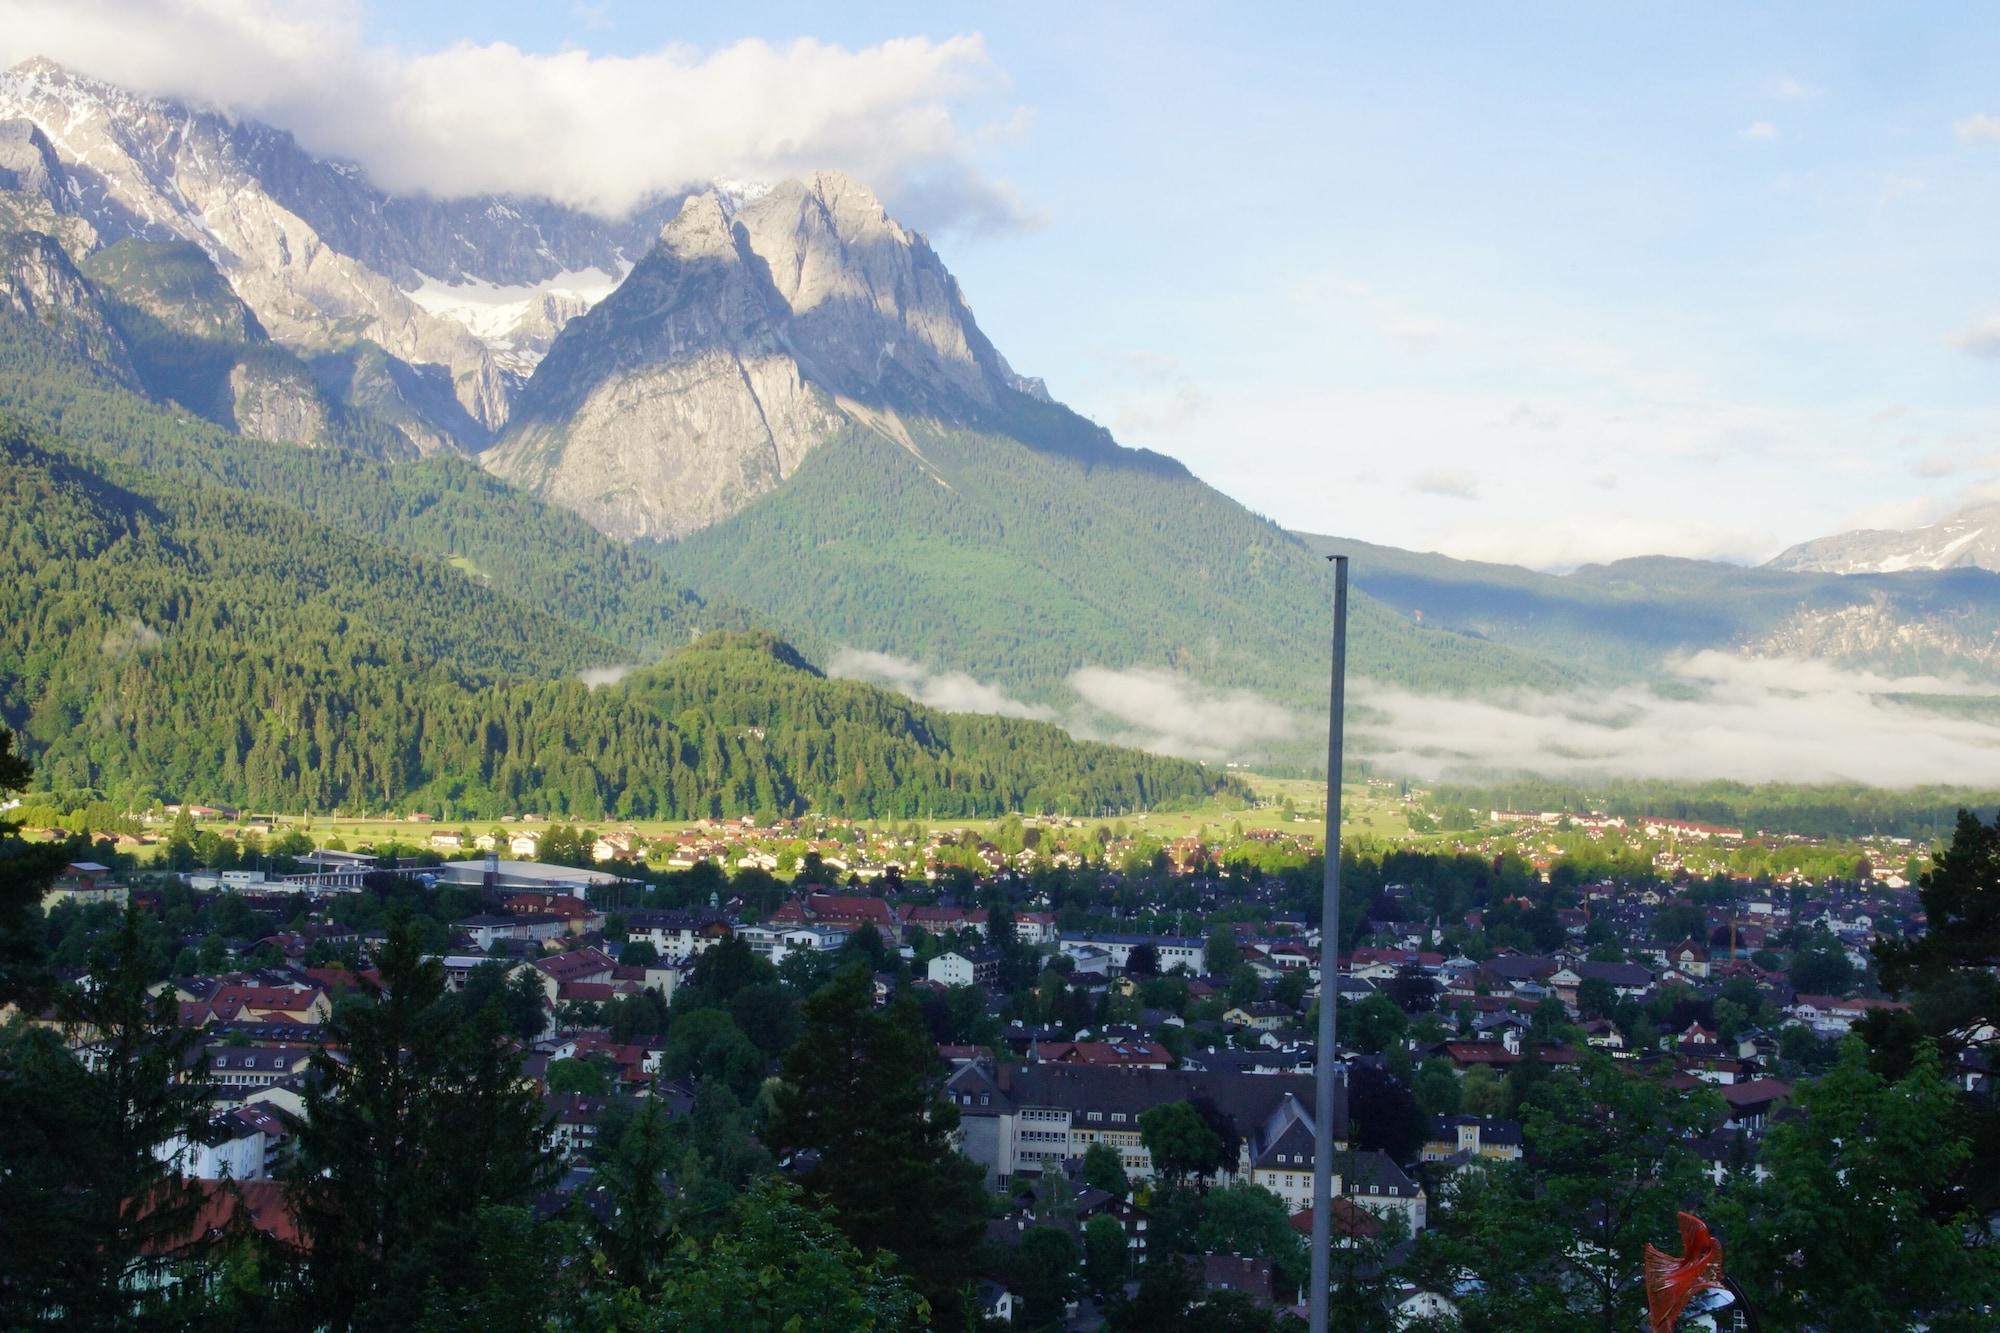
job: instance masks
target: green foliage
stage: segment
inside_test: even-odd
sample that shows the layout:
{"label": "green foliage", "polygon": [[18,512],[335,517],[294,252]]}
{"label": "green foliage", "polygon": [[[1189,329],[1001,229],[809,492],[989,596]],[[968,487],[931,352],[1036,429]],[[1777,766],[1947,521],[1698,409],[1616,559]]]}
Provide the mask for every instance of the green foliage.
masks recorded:
{"label": "green foliage", "polygon": [[1137,1121],[1142,1140],[1150,1155],[1155,1171],[1170,1184],[1184,1182],[1189,1178],[1209,1175],[1225,1164],[1226,1156],[1222,1139],[1194,1105],[1185,1100],[1156,1105],[1140,1114]]}
{"label": "green foliage", "polygon": [[153,481],[120,487],[78,461],[0,425],[0,506],[8,558],[27,575],[0,593],[0,716],[19,719],[49,785],[109,789],[138,802],[158,793],[269,808],[426,808],[486,818],[532,805],[580,816],[666,817],[814,807],[853,815],[990,814],[1009,809],[1072,811],[1137,808],[1209,794],[1220,782],[1189,763],[1074,741],[1049,724],[936,713],[869,686],[827,680],[768,636],[713,636],[614,686],[593,690],[571,673],[620,654],[553,615],[467,581],[451,569],[338,533],[274,501]]}
{"label": "green foliage", "polygon": [[1028,1329],[1058,1326],[1067,1302],[1081,1293],[1082,1248],[1068,1231],[1053,1226],[1038,1226],[1027,1229],[1021,1236],[1011,1262],[1012,1284],[1024,1303],[1023,1320]]}
{"label": "green foliage", "polygon": [[1204,1200],[1204,1213],[1198,1233],[1199,1243],[1206,1252],[1252,1256],[1273,1260],[1275,1284],[1282,1296],[1304,1289],[1309,1276],[1309,1249],[1304,1236],[1291,1226],[1289,1209],[1279,1197],[1262,1187],[1247,1183],[1235,1183],[1209,1191]]}
{"label": "green foliage", "polygon": [[1086,1148],[1082,1163],[1084,1184],[1121,1198],[1129,1195],[1131,1187],[1117,1149],[1104,1142],[1093,1142]]}
{"label": "green foliage", "polygon": [[978,1168],[959,1155],[951,1142],[959,1120],[955,1108],[937,1095],[930,1080],[933,1052],[913,1004],[902,998],[884,1012],[874,1009],[871,982],[865,969],[851,965],[804,1004],[804,1031],[783,1062],[782,1080],[773,1093],[765,1140],[781,1154],[811,1149],[817,1161],[800,1179],[807,1189],[830,1203],[842,1229],[866,1257],[888,1250],[930,1303],[939,1325],[956,1325],[963,1316],[973,1247],[983,1230],[986,1206]]}
{"label": "green foliage", "polygon": [[1707,1193],[1702,1163],[1681,1141],[1682,1134],[1721,1118],[1714,1093],[1680,1094],[1593,1056],[1579,1072],[1555,1072],[1536,1082],[1523,1109],[1526,1158],[1521,1162],[1475,1163],[1455,1174],[1429,1229],[1419,1237],[1418,1268],[1435,1290],[1447,1290],[1462,1273],[1481,1283],[1460,1302],[1466,1330],[1630,1329],[1643,1313],[1637,1287],[1644,1244],[1665,1243],[1674,1233],[1677,1210],[1698,1205]]}
{"label": "green foliage", "polygon": [[[1871,1011],[1859,1029],[1879,1071],[1896,1077],[1913,1067],[1923,1043],[1929,1043],[1947,1061],[1957,1061],[1969,1052],[1990,1067],[2000,1052],[2000,900],[2000,819],[1989,825],[1962,811],[1954,838],[1919,884],[1927,931],[1913,939],[1879,941],[1874,952],[1882,985],[1910,1000],[1910,1011]],[[1951,1108],[1950,1130],[1968,1140],[1972,1154],[1962,1175],[1974,1206],[1985,1211],[2000,1207],[2000,1110],[1992,1095],[1956,1097]]]}
{"label": "green foliage", "polygon": [[[1169,663],[1213,683],[1253,687],[1299,703],[1318,701],[1328,648],[1316,622],[1293,609],[1326,603],[1324,564],[1284,532],[1155,455],[1113,449],[1105,436],[1069,413],[1024,402],[1021,414],[982,430],[953,430],[912,422],[913,450],[866,429],[852,431],[815,449],[784,487],[661,553],[666,564],[696,587],[724,595],[812,646],[844,644],[893,650],[932,665],[967,670],[1037,695],[1054,695],[1079,666]],[[1362,597],[1354,602],[1351,669],[1359,675],[1414,687],[1557,683],[1566,672],[1468,637],[1426,630]]]}
{"label": "green foliage", "polygon": [[1814,932],[1793,951],[1788,966],[1788,973],[1792,986],[1801,993],[1838,996],[1846,994],[1855,981],[1854,970],[1838,940],[1824,930]]}
{"label": "green foliage", "polygon": [[748,1190],[731,1210],[730,1223],[709,1240],[683,1236],[667,1247],[653,1287],[594,1285],[585,1295],[577,1312],[559,1325],[576,1333],[744,1333],[748,1330],[785,1330],[789,1333],[888,1333],[932,1327],[930,1307],[885,1257],[867,1258],[838,1229],[829,1210],[815,1205],[785,1182],[767,1179]]}
{"label": "green foliage", "polygon": [[1342,1044],[1368,1054],[1379,1054],[1400,1044],[1408,1026],[1407,1014],[1387,995],[1378,990],[1351,1004],[1338,1000],[1341,1007],[1339,1037]]}
{"label": "green foliage", "polygon": [[150,996],[151,967],[135,910],[129,908],[108,944],[92,961],[93,989],[64,997],[64,1033],[89,1046],[87,1063],[54,1031],[11,1024],[0,1031],[0,1243],[0,1325],[12,1328],[47,1324],[50,1311],[62,1311],[66,1327],[113,1329],[167,1327],[194,1312],[176,1309],[174,1292],[159,1288],[170,1248],[195,1259],[208,1238],[192,1234],[197,1197],[169,1163],[152,1150],[177,1135],[190,1143],[204,1130],[206,1117],[198,1034],[180,1027],[173,993]]}
{"label": "green foliage", "polygon": [[335,1328],[411,1323],[443,1302],[528,1312],[545,1306],[551,1293],[535,1265],[515,1265],[512,1290],[490,1288],[510,1271],[469,1267],[460,1261],[496,1235],[522,1239],[504,1211],[526,1204],[555,1177],[539,1100],[521,1080],[519,1055],[503,1038],[498,1007],[487,1005],[468,1017],[446,996],[441,964],[426,957],[410,923],[398,922],[377,957],[384,992],[374,1005],[344,1009],[333,1020],[333,1054],[315,1053],[291,1191],[310,1250],[306,1283],[314,1314]]}
{"label": "green foliage", "polygon": [[1121,1295],[1130,1265],[1129,1242],[1124,1226],[1119,1220],[1108,1215],[1101,1214],[1090,1219],[1082,1228],[1085,1272],[1089,1290],[1101,1301],[1115,1295]]}
{"label": "green foliage", "polygon": [[[2000,807],[2000,793],[1941,786],[1890,789],[1856,783],[1815,785],[1595,777],[1587,782],[1513,775],[1503,785],[1450,783],[1432,789],[1435,806],[1453,819],[1469,819],[1467,811],[1499,808],[1566,811],[1579,814],[1593,810],[1626,818],[1667,817],[1756,830],[1770,829],[1822,838],[1846,838],[1861,833],[1908,837],[1929,843],[1949,832],[1957,810],[1969,805],[1991,812]],[[1763,866],[1745,861],[1744,870],[1804,867],[1816,876],[1851,874],[1853,855],[1816,848],[1793,848],[1758,854]]]}
{"label": "green foliage", "polygon": [[[20,837],[18,824],[0,816],[0,1005],[35,1001],[47,992],[41,924],[41,899],[67,861],[66,849],[56,844],[26,842]],[[24,788],[32,777],[32,767],[17,750],[15,733],[0,726],[0,799]]]}
{"label": "green foliage", "polygon": [[1432,1057],[1424,1061],[1417,1071],[1411,1091],[1420,1113],[1427,1118],[1441,1116],[1451,1117],[1460,1114],[1463,1103],[1463,1090],[1451,1061],[1445,1057]]}
{"label": "green foliage", "polygon": [[1944,1331],[1990,1327],[1993,1303],[2000,1300],[2000,1258],[1963,1189],[1963,1171],[1972,1159],[1972,1145],[1954,1125],[1957,1099],[1933,1047],[1922,1046],[1905,1073],[1894,1082],[1868,1070],[1861,1043],[1850,1041],[1832,1072],[1797,1093],[1804,1115],[1774,1124],[1759,1160],[1769,1179],[1739,1179],[1721,1201],[1715,1217],[1730,1241],[1729,1270],[1746,1286],[1768,1329],[1852,1333],[1875,1329],[1924,1327]]}
{"label": "green foliage", "polygon": [[545,1080],[548,1090],[553,1093],[576,1093],[598,1096],[604,1096],[609,1088],[609,1081],[604,1069],[600,1065],[588,1060],[570,1058],[552,1061],[546,1071]]}
{"label": "green foliage", "polygon": [[716,1080],[727,1086],[738,1099],[746,1101],[754,1095],[764,1075],[765,1058],[724,1009],[704,1008],[674,1017],[670,1022],[662,1065],[668,1076]]}

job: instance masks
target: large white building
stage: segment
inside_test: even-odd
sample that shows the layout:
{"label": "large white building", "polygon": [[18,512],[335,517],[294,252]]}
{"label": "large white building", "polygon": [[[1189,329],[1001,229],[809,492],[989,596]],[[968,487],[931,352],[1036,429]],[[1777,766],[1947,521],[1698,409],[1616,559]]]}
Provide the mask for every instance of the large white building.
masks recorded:
{"label": "large white building", "polygon": [[1121,973],[1127,969],[1132,951],[1143,945],[1151,945],[1156,953],[1159,972],[1163,974],[1179,969],[1197,977],[1205,972],[1205,941],[1191,937],[1095,933],[1063,933],[1059,943],[1059,950],[1066,955],[1081,956],[1087,948],[1101,949],[1108,954],[1111,968]]}
{"label": "large white building", "polygon": [[[1062,1063],[993,1066],[981,1061],[960,1066],[946,1082],[945,1094],[959,1109],[965,1154],[986,1166],[990,1183],[1004,1184],[1020,1173],[1036,1174],[1101,1142],[1116,1148],[1129,1175],[1150,1179],[1154,1167],[1139,1130],[1139,1116],[1156,1106],[1200,1097],[1212,1103],[1228,1119],[1239,1142],[1238,1161],[1222,1174],[1248,1179],[1259,1154],[1292,1124],[1301,1110],[1309,1117],[1315,1084],[1310,1076],[1241,1074],[1231,1071],[1132,1069]],[[1344,1083],[1342,1103],[1336,1110],[1336,1138],[1345,1139]]]}

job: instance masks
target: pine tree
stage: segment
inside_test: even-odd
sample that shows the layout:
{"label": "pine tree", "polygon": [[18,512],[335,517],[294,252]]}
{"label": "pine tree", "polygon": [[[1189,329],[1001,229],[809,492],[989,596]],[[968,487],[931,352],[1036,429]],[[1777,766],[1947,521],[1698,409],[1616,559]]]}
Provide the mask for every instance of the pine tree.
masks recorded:
{"label": "pine tree", "polygon": [[554,1179],[556,1164],[546,1149],[546,1124],[538,1099],[520,1080],[519,1056],[504,1031],[498,1005],[485,1005],[468,1016],[445,997],[442,967],[422,953],[417,931],[409,921],[397,921],[377,961],[383,987],[375,1003],[339,1010],[331,1031],[333,1053],[316,1054],[291,1191],[311,1248],[306,1291],[312,1315],[333,1329],[403,1325],[442,1305],[462,1310],[468,1327],[503,1304],[510,1316],[541,1307],[550,1296],[527,1267],[511,1291],[494,1269],[471,1273],[461,1262],[487,1236],[513,1231],[507,1210],[526,1204]]}
{"label": "pine tree", "polygon": [[830,1202],[842,1228],[865,1257],[890,1250],[931,1304],[938,1327],[953,1327],[962,1322],[975,1247],[983,1230],[986,1209],[978,1167],[959,1155],[951,1141],[958,1122],[957,1110],[934,1093],[930,1075],[933,1053],[914,1004],[903,998],[885,1012],[874,1009],[869,974],[852,965],[804,1004],[804,1033],[784,1059],[782,1082],[775,1091],[767,1139],[779,1153],[812,1152],[816,1158],[801,1183]]}
{"label": "pine tree", "polygon": [[190,1234],[199,1195],[157,1149],[177,1137],[189,1143],[205,1128],[205,1074],[195,1030],[180,1027],[174,993],[148,994],[152,970],[136,909],[129,908],[117,935],[92,959],[90,985],[63,997],[64,1030],[84,1058],[49,1029],[14,1029],[0,1056],[0,1260],[0,1327],[42,1324],[58,1312],[67,1327],[114,1329],[173,1325],[167,1277],[197,1254],[201,1238]]}
{"label": "pine tree", "polygon": [[[18,825],[0,818],[0,1007],[10,1002],[34,1005],[48,993],[40,930],[42,897],[65,863],[66,853],[59,845],[29,843],[18,836]],[[0,797],[24,789],[32,776],[32,766],[15,750],[16,738],[13,732],[0,727]]]}

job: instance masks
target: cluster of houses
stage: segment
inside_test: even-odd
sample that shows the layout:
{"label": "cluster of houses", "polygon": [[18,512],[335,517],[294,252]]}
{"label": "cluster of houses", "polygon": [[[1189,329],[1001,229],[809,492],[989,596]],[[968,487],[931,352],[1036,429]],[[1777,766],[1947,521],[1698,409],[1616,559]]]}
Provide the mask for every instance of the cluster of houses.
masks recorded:
{"label": "cluster of houses", "polygon": [[[1030,900],[1011,914],[1012,947],[1031,949],[1075,991],[1123,1000],[1118,1021],[1068,1029],[1002,1020],[1004,961],[983,906],[849,888],[794,891],[769,913],[752,913],[736,898],[694,911],[611,905],[638,890],[617,847],[590,869],[478,856],[425,869],[432,882],[477,891],[481,908],[453,923],[440,961],[455,988],[492,963],[539,994],[541,1025],[525,1049],[524,1074],[544,1089],[556,1146],[588,1181],[587,1156],[610,1109],[649,1096],[685,1111],[694,1090],[664,1075],[665,1032],[614,1040],[600,1022],[605,1006],[648,990],[669,1002],[705,951],[734,938],[781,967],[795,952],[834,954],[865,930],[910,959],[906,984],[955,995],[976,988],[999,1040],[938,1047],[940,1093],[958,1109],[962,1149],[1013,1204],[991,1237],[1002,1242],[1033,1225],[1081,1226],[1099,1213],[1117,1218],[1135,1255],[1147,1245],[1146,1188],[1157,1174],[1138,1121],[1151,1108],[1195,1102],[1223,1130],[1229,1153],[1210,1180],[1255,1183],[1279,1198],[1302,1231],[1309,1228],[1319,1113],[1308,1014],[1328,978],[1350,1006],[1381,994],[1439,1019],[1403,1038],[1410,1063],[1503,1074],[1524,1061],[1571,1065],[1592,1049],[1678,1086],[1714,1088],[1725,1110],[1695,1146],[1716,1166],[1741,1159],[1788,1103],[1796,1074],[1781,1057],[1784,1027],[1835,1037],[1892,999],[1797,992],[1778,948],[1804,928],[1825,933],[1863,978],[1877,934],[1921,927],[1910,896],[1878,885],[1820,894],[1756,895],[1698,906],[1666,889],[1589,885],[1556,917],[1566,941],[1540,954],[1499,947],[1449,951],[1441,941],[1478,936],[1481,912],[1446,926],[1392,910],[1364,923],[1362,942],[1332,967],[1312,924],[1272,911],[1258,927],[1235,926],[1220,960],[1215,939],[1065,927],[1048,905]],[[310,963],[329,948],[366,955],[374,939],[319,914],[309,925],[265,934],[281,964],[168,980],[184,1024],[200,1029],[213,1117],[209,1135],[164,1146],[190,1175],[255,1183],[278,1172],[305,1107],[304,1088],[336,1007],[371,974]],[[1428,1227],[1442,1187],[1467,1164],[1520,1157],[1522,1126],[1487,1113],[1433,1117],[1407,1160],[1354,1144],[1347,1091],[1356,1070],[1382,1067],[1385,1053],[1345,1051],[1331,1108],[1336,1237],[1344,1244],[1407,1239]],[[344,892],[374,868],[366,854],[319,853],[300,875],[206,882],[283,921],[301,892]],[[1586,1002],[1710,1001],[1754,994],[1761,1020],[1721,1030],[1700,1018],[1640,1037]],[[1281,1290],[1268,1260],[1212,1254],[1203,1279],[1285,1308],[1298,1294]],[[128,890],[106,866],[77,862],[52,887],[48,902],[123,903]],[[1097,1145],[1112,1149],[1134,1190],[1118,1196],[1084,1186],[1083,1159]],[[549,1090],[550,1067],[584,1059],[607,1073],[603,1093]],[[1188,1002],[1178,1011],[1141,1005],[1150,979],[1179,975]],[[1670,943],[1652,941],[1654,920],[1669,909],[1699,927]],[[720,825],[690,850],[706,858],[735,845]],[[1416,903],[1418,894],[1392,885],[1377,907]],[[1411,1313],[1438,1299],[1410,1287],[1402,1295]],[[1561,1040],[1536,1039],[1552,1012],[1561,1018]],[[882,975],[876,993],[886,1002],[898,979]],[[1732,830],[1678,829],[1721,840]]]}

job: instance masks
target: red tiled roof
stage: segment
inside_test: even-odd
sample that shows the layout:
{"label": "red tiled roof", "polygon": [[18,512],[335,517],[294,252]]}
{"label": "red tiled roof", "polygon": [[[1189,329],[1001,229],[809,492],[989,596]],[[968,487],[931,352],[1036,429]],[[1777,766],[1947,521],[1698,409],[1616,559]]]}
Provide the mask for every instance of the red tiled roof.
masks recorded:
{"label": "red tiled roof", "polygon": [[[1364,1239],[1370,1239],[1379,1234],[1381,1223],[1374,1215],[1343,1197],[1336,1197],[1332,1203],[1332,1232],[1336,1236]],[[1311,1236],[1315,1209],[1309,1207],[1291,1215],[1291,1226],[1302,1235]]]}
{"label": "red tiled roof", "polygon": [[188,1182],[201,1198],[187,1230],[155,1238],[145,1246],[149,1254],[173,1254],[198,1248],[231,1233],[246,1229],[261,1233],[280,1244],[303,1252],[311,1249],[287,1200],[285,1182],[268,1180],[236,1181],[195,1180]]}

